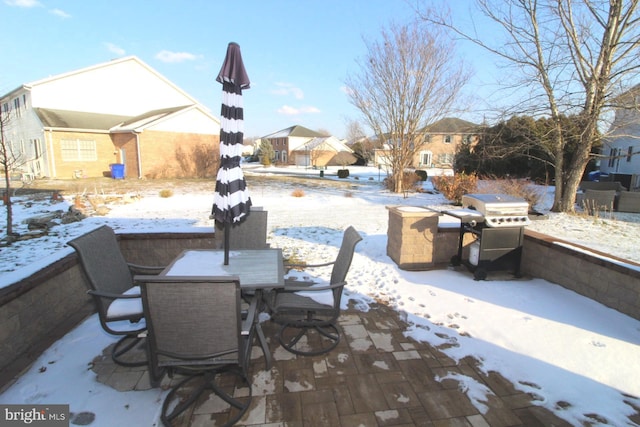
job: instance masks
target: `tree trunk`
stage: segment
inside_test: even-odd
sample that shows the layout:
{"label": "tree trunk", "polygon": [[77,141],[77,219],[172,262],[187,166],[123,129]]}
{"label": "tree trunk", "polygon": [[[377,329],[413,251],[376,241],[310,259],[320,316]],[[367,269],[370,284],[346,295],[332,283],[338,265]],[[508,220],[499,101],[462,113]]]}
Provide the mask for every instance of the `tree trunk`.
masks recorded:
{"label": "tree trunk", "polygon": [[10,175],[10,171],[5,167],[5,184],[6,191],[5,195],[6,213],[6,219],[7,223],[6,228],[6,235],[10,237],[13,233],[12,224],[12,207],[11,194]]}

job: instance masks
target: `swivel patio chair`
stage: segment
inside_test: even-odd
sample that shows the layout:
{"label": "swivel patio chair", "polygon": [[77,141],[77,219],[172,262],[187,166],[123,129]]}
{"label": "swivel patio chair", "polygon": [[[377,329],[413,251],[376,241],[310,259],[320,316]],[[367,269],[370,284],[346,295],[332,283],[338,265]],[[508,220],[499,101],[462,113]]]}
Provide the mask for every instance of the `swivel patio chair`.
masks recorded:
{"label": "swivel patio chair", "polygon": [[[231,426],[240,419],[248,408],[251,401],[251,385],[247,376],[247,366],[250,355],[254,316],[250,311],[244,321],[240,306],[240,286],[238,277],[227,276],[223,277],[137,276],[136,280],[141,284],[144,312],[147,323],[147,337],[150,381],[152,386],[158,387],[164,375],[185,375],[171,389],[163,403],[161,418],[165,425],[187,425],[180,415],[203,400],[209,402],[216,396],[230,406],[222,406],[225,426]],[[240,388],[247,390],[245,397],[234,397],[235,391]],[[213,392],[205,395],[206,390]]]}
{"label": "swivel patio chair", "polygon": [[114,347],[112,353],[112,357],[115,363],[125,366],[142,366],[146,364],[146,360],[132,360],[132,355],[128,353],[140,343],[139,332],[146,330],[143,313],[139,287],[134,284],[133,275],[138,274],[159,274],[164,267],[150,267],[127,263],[122,254],[114,231],[109,227],[104,225],[67,243],[76,251],[87,280],[88,292],[93,298],[96,306],[101,326],[107,333],[121,337]]}
{"label": "swivel patio chair", "polygon": [[[235,224],[231,226],[229,237],[229,250],[248,249],[266,249],[270,246],[267,242],[267,229],[268,211],[262,209],[262,207],[252,207],[248,214],[239,224]],[[216,222],[216,246],[220,248],[224,248],[224,225]]]}
{"label": "swivel patio chair", "polygon": [[300,281],[287,281],[283,289],[273,290],[270,305],[273,320],[281,325],[277,335],[280,344],[287,350],[295,354],[304,355],[317,355],[329,352],[339,344],[340,336],[337,321],[340,314],[341,298],[347,274],[352,261],[356,244],[363,239],[355,229],[352,225],[345,230],[339,252],[335,261],[319,264],[293,265],[286,265],[290,267],[300,267],[305,269],[328,266],[332,266],[330,282],[326,284]]}

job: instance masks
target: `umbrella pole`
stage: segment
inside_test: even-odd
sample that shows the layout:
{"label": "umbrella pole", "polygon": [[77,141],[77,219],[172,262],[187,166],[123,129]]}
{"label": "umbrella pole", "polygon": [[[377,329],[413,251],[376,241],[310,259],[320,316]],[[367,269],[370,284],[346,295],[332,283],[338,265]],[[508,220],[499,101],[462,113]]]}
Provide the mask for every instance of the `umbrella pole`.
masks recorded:
{"label": "umbrella pole", "polygon": [[224,230],[224,265],[228,265],[229,263],[229,241],[230,229],[230,225],[229,223],[225,223]]}

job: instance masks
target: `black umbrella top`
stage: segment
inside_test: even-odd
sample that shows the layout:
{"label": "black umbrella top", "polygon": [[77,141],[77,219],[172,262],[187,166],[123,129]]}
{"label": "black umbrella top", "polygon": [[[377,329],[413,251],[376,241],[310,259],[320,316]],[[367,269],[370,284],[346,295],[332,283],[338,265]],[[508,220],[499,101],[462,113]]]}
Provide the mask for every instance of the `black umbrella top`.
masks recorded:
{"label": "black umbrella top", "polygon": [[219,83],[231,83],[236,86],[239,86],[241,90],[250,88],[250,82],[244,66],[239,45],[234,42],[230,42],[227,49],[226,57],[219,73],[216,79]]}

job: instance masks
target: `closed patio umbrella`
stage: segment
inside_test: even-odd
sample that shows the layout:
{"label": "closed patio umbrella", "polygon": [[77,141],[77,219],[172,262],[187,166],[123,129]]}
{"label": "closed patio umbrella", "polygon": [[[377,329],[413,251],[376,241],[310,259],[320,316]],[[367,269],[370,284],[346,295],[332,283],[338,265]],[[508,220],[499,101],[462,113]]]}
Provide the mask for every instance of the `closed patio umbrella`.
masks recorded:
{"label": "closed patio umbrella", "polygon": [[251,202],[246,186],[246,182],[240,165],[243,143],[243,113],[242,90],[251,87],[241,56],[240,47],[237,43],[231,42],[228,46],[225,59],[216,80],[223,84],[221,115],[220,146],[220,164],[217,176],[213,207],[211,217],[222,224],[224,229],[224,264],[228,266],[229,248],[229,234],[231,225],[239,222],[250,212]]}

